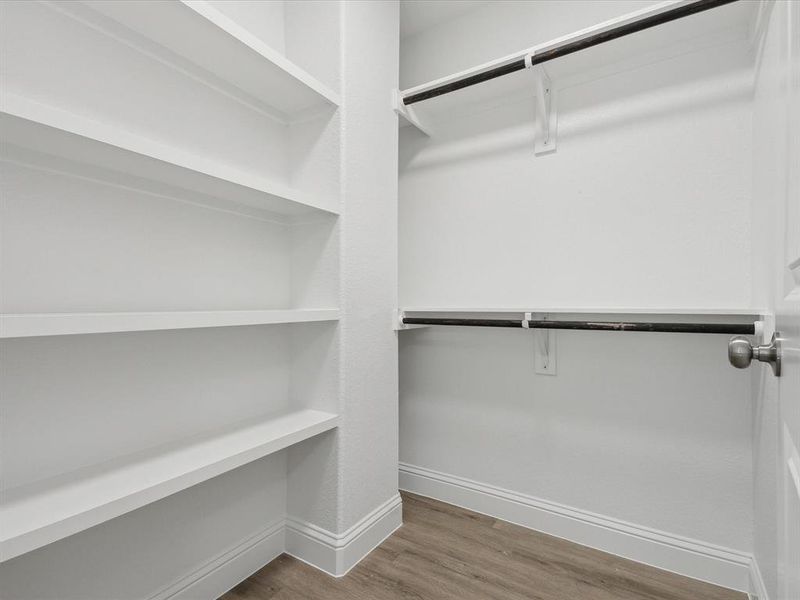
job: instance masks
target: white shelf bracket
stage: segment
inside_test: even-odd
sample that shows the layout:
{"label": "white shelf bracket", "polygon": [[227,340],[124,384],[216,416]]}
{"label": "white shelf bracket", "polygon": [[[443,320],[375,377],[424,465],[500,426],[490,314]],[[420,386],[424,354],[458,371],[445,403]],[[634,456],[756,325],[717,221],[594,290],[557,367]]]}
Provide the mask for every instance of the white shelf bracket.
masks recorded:
{"label": "white shelf bracket", "polygon": [[525,66],[532,70],[534,81],[534,90],[536,101],[536,109],[534,143],[534,153],[537,155],[556,151],[557,127],[556,94],[546,70],[540,65],[531,65],[533,54],[525,55]]}
{"label": "white shelf bracket", "polygon": [[401,310],[397,310],[396,319],[393,328],[394,331],[401,331],[406,330],[426,328],[431,327],[428,325],[409,325],[404,323],[403,321],[405,317],[405,311]]}
{"label": "white shelf bracket", "polygon": [[392,95],[392,108],[399,118],[404,120],[413,126],[428,137],[432,137],[432,129],[425,123],[423,119],[420,119],[413,107],[404,105],[401,91],[395,88]]}

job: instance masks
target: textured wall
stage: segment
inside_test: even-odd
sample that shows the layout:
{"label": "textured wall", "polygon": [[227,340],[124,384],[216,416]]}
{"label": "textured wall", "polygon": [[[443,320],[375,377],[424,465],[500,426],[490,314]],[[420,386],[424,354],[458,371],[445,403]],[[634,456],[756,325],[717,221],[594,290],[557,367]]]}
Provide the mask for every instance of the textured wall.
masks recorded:
{"label": "textured wall", "polygon": [[558,374],[544,377],[534,372],[535,341],[531,332],[496,330],[462,330],[446,328],[403,332],[401,343],[401,461],[633,523],[746,551],[750,549],[750,408],[747,373],[733,371],[727,363],[724,336],[585,332],[558,332]]}
{"label": "textured wall", "polygon": [[341,328],[342,413],[344,417],[340,432],[341,505],[339,519],[340,531],[346,529],[397,492],[397,338],[392,326],[397,286],[397,121],[390,104],[391,90],[397,86],[398,54],[398,4],[394,2],[348,2],[344,4],[343,61],[343,191],[344,203],[341,264],[342,290],[341,307],[344,312]]}
{"label": "textured wall", "polygon": [[635,307],[741,307],[750,305],[750,200],[751,72],[743,57],[732,45],[705,53],[703,62],[689,57],[663,63],[657,72],[646,66],[558,92],[558,151],[549,155],[533,156],[534,107],[529,98],[461,119],[437,123],[434,138],[424,138],[408,127],[401,130],[400,299],[404,307],[492,306]]}

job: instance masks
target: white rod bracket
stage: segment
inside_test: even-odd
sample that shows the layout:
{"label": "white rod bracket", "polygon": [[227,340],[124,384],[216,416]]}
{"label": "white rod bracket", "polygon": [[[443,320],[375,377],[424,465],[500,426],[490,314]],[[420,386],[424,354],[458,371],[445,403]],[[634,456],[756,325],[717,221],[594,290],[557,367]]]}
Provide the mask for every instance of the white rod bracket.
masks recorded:
{"label": "white rod bracket", "polygon": [[774,314],[762,314],[760,320],[754,322],[754,336],[763,343],[768,343],[775,331],[775,318]]}
{"label": "white rod bracket", "polygon": [[432,137],[432,130],[418,115],[413,107],[404,104],[400,90],[396,89],[392,91],[392,108],[399,118],[404,120],[413,126],[428,137]]}
{"label": "white rod bracket", "polygon": [[401,310],[397,310],[396,317],[393,328],[394,331],[401,331],[406,330],[426,328],[431,327],[428,325],[410,325],[404,323],[405,311]]}
{"label": "white rod bracket", "polygon": [[556,151],[557,127],[556,94],[551,81],[544,67],[540,65],[532,65],[533,52],[525,55],[525,67],[532,70],[534,81],[534,91],[536,99],[536,109],[534,143],[534,153],[538,155]]}

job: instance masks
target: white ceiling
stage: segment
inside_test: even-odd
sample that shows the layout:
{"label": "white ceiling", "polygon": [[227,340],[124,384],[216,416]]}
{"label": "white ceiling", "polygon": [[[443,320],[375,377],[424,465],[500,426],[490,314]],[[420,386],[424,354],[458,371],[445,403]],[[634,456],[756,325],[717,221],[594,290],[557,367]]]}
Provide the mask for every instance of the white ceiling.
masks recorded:
{"label": "white ceiling", "polygon": [[401,38],[413,35],[442,23],[487,4],[489,0],[400,0],[400,32]]}

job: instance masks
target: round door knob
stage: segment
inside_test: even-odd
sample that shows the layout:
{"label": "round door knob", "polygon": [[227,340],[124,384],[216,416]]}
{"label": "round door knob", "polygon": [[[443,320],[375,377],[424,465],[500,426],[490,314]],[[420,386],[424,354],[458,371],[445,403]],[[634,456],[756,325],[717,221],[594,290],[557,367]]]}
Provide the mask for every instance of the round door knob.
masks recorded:
{"label": "round door knob", "polygon": [[770,345],[755,346],[745,337],[741,336],[737,336],[730,339],[728,347],[728,356],[730,364],[737,368],[743,369],[748,367],[751,363],[753,359],[763,362],[769,363],[775,375],[780,377],[781,371],[781,347],[779,334],[777,332],[773,335]]}
{"label": "round door knob", "polygon": [[736,368],[743,369],[750,366],[753,356],[753,346],[747,338],[742,336],[736,336],[729,341],[728,350],[728,356],[730,364]]}

